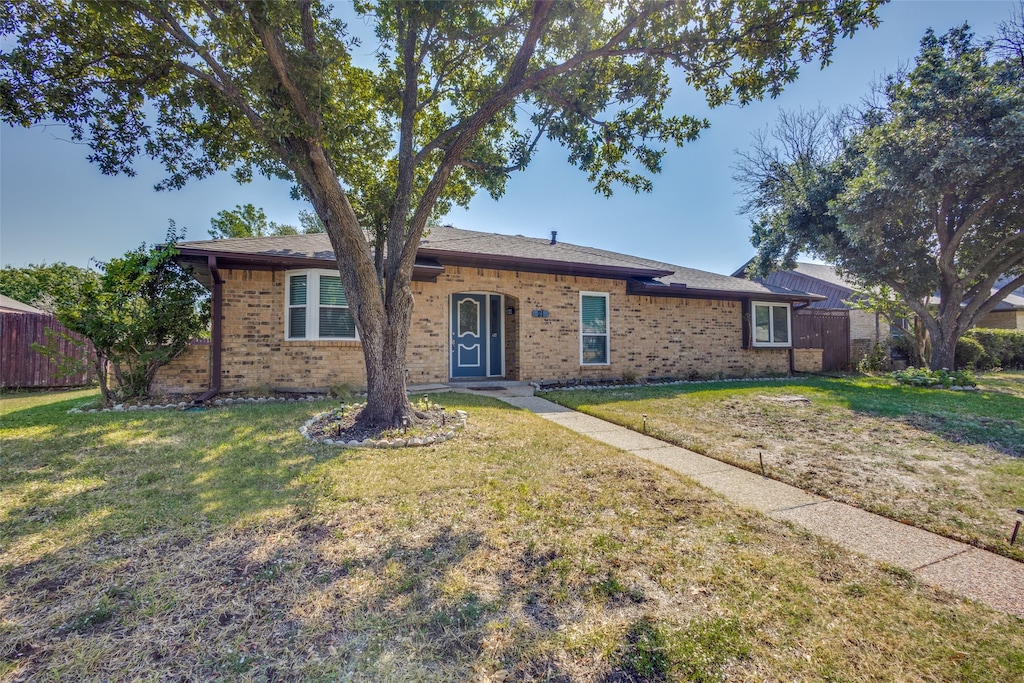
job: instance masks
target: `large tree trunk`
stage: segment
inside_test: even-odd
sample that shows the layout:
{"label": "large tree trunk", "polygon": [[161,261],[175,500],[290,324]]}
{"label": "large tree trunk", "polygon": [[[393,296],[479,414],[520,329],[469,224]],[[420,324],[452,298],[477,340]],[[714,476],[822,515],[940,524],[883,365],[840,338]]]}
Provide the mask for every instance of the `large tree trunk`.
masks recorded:
{"label": "large tree trunk", "polygon": [[366,425],[381,428],[397,427],[414,422],[415,417],[407,397],[405,379],[406,349],[411,319],[413,301],[407,285],[400,294],[391,297],[386,310],[386,318],[378,325],[368,326],[372,331],[362,339],[367,375],[367,403],[359,420]]}
{"label": "large tree trunk", "polygon": [[934,371],[942,369],[955,370],[955,352],[958,339],[960,335],[953,330],[942,329],[944,337],[938,338],[933,338],[932,343],[931,354],[929,360],[929,368]]}
{"label": "large tree trunk", "polygon": [[929,369],[934,371],[942,369],[955,370],[955,351],[958,340],[968,326],[963,320],[964,311],[961,306],[963,299],[962,290],[944,281],[940,289],[940,297],[936,316],[924,320],[931,339],[931,350],[929,358]]}

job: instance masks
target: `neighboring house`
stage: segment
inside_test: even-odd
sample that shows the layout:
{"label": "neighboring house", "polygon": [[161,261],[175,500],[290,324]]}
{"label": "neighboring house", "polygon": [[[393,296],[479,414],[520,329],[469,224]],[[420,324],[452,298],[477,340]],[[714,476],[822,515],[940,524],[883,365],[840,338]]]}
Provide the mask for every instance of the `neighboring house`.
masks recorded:
{"label": "neighboring house", "polygon": [[[406,372],[410,384],[493,378],[528,381],[621,378],[744,376],[820,369],[820,350],[793,354],[791,340],[791,307],[819,299],[814,295],[587,247],[541,239],[470,231],[447,227],[432,227],[419,246],[412,286],[415,301],[408,344]],[[364,362],[352,313],[338,277],[334,255],[325,233],[180,243],[178,257],[213,294],[214,323],[210,347],[194,347],[159,372],[154,387],[166,393],[197,393],[206,389],[232,391],[257,387],[281,390],[321,389],[344,383],[365,386]]]}
{"label": "neighboring house", "polygon": [[4,295],[0,294],[0,313],[10,312],[19,313],[30,313],[42,315],[46,315],[46,312],[42,310],[16,300]]}
{"label": "neighboring house", "polygon": [[[994,328],[1024,330],[1024,287],[1020,287],[1001,302],[988,314],[982,318],[976,327],[983,328]],[[996,289],[1008,283],[1010,278],[1004,278],[996,283]]]}

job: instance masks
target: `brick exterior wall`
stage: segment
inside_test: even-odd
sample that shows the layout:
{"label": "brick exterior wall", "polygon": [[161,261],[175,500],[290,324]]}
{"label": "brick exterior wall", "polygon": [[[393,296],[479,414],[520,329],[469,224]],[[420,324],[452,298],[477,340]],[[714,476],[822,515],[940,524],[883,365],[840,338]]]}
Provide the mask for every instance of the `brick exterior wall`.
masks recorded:
{"label": "brick exterior wall", "polygon": [[797,372],[810,373],[821,373],[823,366],[823,359],[824,349],[819,349],[808,348],[804,349],[794,349],[794,369]]}
{"label": "brick exterior wall", "polygon": [[210,346],[208,341],[192,342],[188,349],[180,356],[172,360],[159,370],[151,386],[151,392],[157,395],[170,394],[199,394],[209,389],[210,377]]}
{"label": "brick exterior wall", "polygon": [[892,339],[891,330],[886,320],[878,314],[868,311],[853,309],[849,310],[850,318],[850,362],[854,367],[862,359],[871,353],[876,342],[880,343],[887,347]]}
{"label": "brick exterior wall", "polygon": [[976,327],[980,328],[1005,329],[1024,329],[1024,310],[1012,310],[1010,311],[998,311],[989,313],[982,317]]}
{"label": "brick exterior wall", "polygon": [[[788,349],[742,349],[742,303],[736,302],[627,295],[624,281],[449,266],[436,282],[413,282],[414,306],[407,356],[408,381],[413,384],[449,381],[450,295],[461,292],[501,293],[515,312],[511,317],[502,311],[505,333],[505,378],[516,380],[617,378],[628,372],[640,377],[748,376],[789,372]],[[285,271],[223,270],[222,390],[226,392],[258,388],[281,390],[315,390],[343,383],[365,386],[365,371],[360,344],[353,341],[285,341]],[[579,304],[581,291],[609,293],[610,365],[603,366],[580,365]],[[209,366],[208,348],[196,347],[158,375],[156,384],[163,392],[192,392],[180,382],[199,383],[199,368]],[[532,310],[547,310],[549,317],[533,317]]]}
{"label": "brick exterior wall", "polygon": [[850,318],[850,333],[851,341],[858,340],[865,340],[871,345],[878,341],[884,344],[891,338],[889,325],[884,318],[872,312],[852,308],[849,312]]}

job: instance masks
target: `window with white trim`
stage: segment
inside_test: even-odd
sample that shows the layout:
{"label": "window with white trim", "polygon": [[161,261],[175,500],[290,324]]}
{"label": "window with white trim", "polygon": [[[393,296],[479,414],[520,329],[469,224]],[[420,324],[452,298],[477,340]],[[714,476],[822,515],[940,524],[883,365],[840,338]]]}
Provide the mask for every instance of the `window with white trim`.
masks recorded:
{"label": "window with white trim", "polygon": [[601,293],[581,292],[580,303],[580,321],[581,365],[606,365],[610,364],[609,355],[608,293]]}
{"label": "window with white trim", "polygon": [[753,326],[753,345],[760,347],[789,347],[791,343],[791,321],[790,317],[791,309],[789,304],[780,303],[752,302]]}
{"label": "window with white trim", "polygon": [[307,270],[288,273],[286,280],[286,340],[357,340],[357,335],[354,318],[350,309],[339,275],[334,271]]}

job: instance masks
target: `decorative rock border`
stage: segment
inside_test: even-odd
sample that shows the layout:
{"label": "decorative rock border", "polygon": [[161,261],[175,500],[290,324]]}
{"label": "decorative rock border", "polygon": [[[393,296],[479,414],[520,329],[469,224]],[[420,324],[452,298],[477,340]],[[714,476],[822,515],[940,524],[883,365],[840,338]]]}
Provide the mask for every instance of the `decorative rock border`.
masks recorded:
{"label": "decorative rock border", "polygon": [[800,376],[783,376],[779,377],[751,377],[696,380],[672,380],[641,383],[619,384],[580,384],[574,385],[544,384],[532,381],[529,385],[537,391],[573,391],[582,390],[586,391],[616,389],[647,388],[652,387],[682,385],[745,382],[754,382],[777,381],[782,382],[803,381],[811,378]]}
{"label": "decorative rock border", "polygon": [[294,397],[277,397],[273,396],[253,397],[231,397],[220,399],[216,399],[205,404],[195,404],[190,401],[182,401],[175,403],[130,405],[118,404],[108,408],[79,409],[75,408],[68,410],[67,414],[122,412],[162,410],[186,410],[191,407],[203,406],[208,407],[214,407],[250,404],[310,402],[336,400],[326,395],[305,395]]}
{"label": "decorative rock border", "polygon": [[[423,437],[418,437],[387,439],[367,439],[360,441],[351,440],[345,441],[338,439],[324,439],[311,436],[308,430],[318,420],[329,414],[328,410],[314,416],[304,423],[300,429],[302,436],[309,441],[326,445],[347,448],[377,448],[382,449],[427,446],[442,443],[454,438],[457,432],[464,429],[468,418],[468,412],[461,410],[455,410],[456,422],[446,431]],[[364,404],[355,404],[349,408],[357,408]]]}

